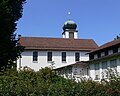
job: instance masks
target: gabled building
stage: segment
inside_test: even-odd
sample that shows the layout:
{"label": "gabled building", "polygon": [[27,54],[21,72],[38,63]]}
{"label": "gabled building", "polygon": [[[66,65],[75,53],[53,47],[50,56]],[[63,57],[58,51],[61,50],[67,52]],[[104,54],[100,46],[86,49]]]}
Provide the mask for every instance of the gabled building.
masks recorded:
{"label": "gabled building", "polygon": [[116,40],[114,40],[105,44],[90,52],[89,55],[90,60],[88,62],[90,70],[89,72],[90,76],[93,80],[97,80],[106,79],[108,78],[108,74],[106,73],[107,69],[112,69],[112,71],[119,73],[120,71],[120,38]]}
{"label": "gabled building", "polygon": [[62,32],[63,38],[55,38],[35,37],[20,37],[19,40],[19,44],[20,46],[24,46],[25,48],[24,52],[22,52],[21,56],[17,61],[17,69],[21,68],[28,67],[34,70],[34,71],[38,71],[40,69],[46,67],[51,67],[51,65],[54,66],[55,70],[57,70],[58,74],[63,76],[66,77],[71,78],[75,77],[76,80],[79,80],[85,78],[90,78],[96,81],[98,81],[102,79],[107,79],[108,77],[107,72],[106,74],[107,69],[113,69],[113,71],[115,71],[120,72],[120,38],[117,39],[107,43],[99,47],[97,45],[94,40],[90,39],[79,39],[78,36],[77,25],[74,21],[70,20],[69,20],[65,22],[63,28],[63,34]]}
{"label": "gabled building", "polygon": [[19,42],[20,46],[24,46],[25,48],[24,52],[22,52],[21,56],[22,57],[17,60],[17,69],[27,67],[25,66],[29,67],[34,70],[37,71],[42,68],[51,66],[53,64],[56,69],[58,68],[62,68],[62,67],[70,65],[80,61],[88,61],[89,59],[89,54],[86,54],[89,52],[94,49],[98,48],[98,47],[94,40],[90,39],[79,39],[77,34],[78,34],[77,28],[77,24],[73,21],[71,20],[69,20],[65,22],[63,28],[63,34],[62,32],[63,38],[52,38],[34,37],[20,37]]}

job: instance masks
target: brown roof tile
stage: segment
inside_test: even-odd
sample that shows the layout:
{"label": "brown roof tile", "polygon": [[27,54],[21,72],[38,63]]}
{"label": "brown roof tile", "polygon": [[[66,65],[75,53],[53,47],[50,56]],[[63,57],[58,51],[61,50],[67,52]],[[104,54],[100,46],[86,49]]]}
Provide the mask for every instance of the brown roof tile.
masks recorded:
{"label": "brown roof tile", "polygon": [[98,47],[96,43],[91,39],[73,39],[57,38],[49,38],[33,37],[21,37],[19,41],[20,45],[25,46],[25,49],[29,49],[30,51],[30,49],[43,50],[66,50],[73,51],[77,50],[75,51],[81,50],[85,50],[89,51],[94,49]]}
{"label": "brown roof tile", "polygon": [[90,53],[94,52],[107,48],[115,45],[120,44],[120,38],[116,40],[114,40],[109,42],[104,44],[104,45],[101,46],[96,49],[92,50]]}

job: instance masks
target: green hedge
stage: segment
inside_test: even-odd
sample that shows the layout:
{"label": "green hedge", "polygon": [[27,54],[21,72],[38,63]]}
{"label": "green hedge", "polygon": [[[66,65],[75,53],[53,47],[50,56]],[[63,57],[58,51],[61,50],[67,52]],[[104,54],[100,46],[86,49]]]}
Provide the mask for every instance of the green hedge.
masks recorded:
{"label": "green hedge", "polygon": [[57,76],[55,72],[49,68],[44,68],[37,72],[29,71],[25,71],[27,70],[16,72],[18,71],[8,71],[2,75],[0,77],[0,96],[120,96],[120,78],[118,77],[110,78],[110,80],[109,82],[104,80],[100,83],[92,81],[84,81],[78,82],[78,83],[73,80],[69,80],[59,76]]}

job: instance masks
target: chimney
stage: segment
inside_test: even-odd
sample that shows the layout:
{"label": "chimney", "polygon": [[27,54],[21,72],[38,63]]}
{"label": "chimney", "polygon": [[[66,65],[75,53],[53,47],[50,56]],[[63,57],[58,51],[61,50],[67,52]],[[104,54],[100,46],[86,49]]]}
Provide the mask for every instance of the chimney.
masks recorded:
{"label": "chimney", "polygon": [[21,37],[21,36],[19,33],[18,37],[18,41]]}

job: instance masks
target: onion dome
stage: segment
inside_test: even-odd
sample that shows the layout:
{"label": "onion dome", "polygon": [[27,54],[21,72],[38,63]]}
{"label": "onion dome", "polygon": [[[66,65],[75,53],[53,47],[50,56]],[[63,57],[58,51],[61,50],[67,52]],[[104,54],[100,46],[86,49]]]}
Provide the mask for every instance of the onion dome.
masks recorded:
{"label": "onion dome", "polygon": [[63,30],[70,29],[76,29],[77,28],[77,24],[73,21],[72,20],[68,20],[64,23]]}

